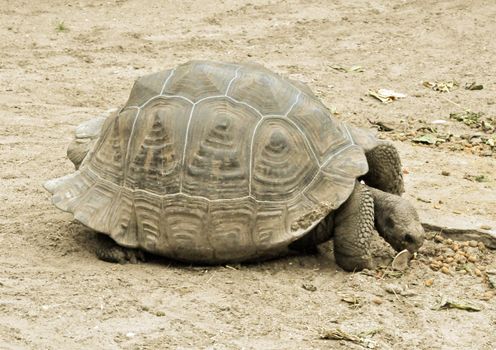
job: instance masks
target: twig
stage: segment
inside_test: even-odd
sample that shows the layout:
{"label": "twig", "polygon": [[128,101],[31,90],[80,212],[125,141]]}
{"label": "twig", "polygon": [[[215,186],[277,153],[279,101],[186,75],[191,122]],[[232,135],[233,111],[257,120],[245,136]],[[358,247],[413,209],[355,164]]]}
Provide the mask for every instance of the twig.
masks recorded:
{"label": "twig", "polygon": [[465,110],[461,105],[449,99],[442,95],[440,95],[441,98],[450,103],[454,105],[463,110]]}

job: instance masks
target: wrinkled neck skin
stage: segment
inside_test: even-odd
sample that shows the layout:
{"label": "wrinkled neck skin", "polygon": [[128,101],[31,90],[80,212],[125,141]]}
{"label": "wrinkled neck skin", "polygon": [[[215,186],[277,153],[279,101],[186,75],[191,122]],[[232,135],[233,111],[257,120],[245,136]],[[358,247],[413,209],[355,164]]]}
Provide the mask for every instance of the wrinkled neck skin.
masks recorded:
{"label": "wrinkled neck skin", "polygon": [[397,251],[406,249],[411,253],[416,252],[423,244],[425,234],[416,211],[412,204],[405,199],[399,196],[384,192],[374,188],[368,187],[372,195],[374,202],[374,206],[375,226],[380,235]]}

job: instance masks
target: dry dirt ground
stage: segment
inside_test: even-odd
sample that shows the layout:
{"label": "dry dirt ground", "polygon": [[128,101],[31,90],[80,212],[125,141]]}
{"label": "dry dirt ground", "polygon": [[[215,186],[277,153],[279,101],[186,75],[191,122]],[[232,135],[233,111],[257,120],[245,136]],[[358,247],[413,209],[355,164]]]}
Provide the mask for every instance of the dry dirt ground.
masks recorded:
{"label": "dry dirt ground", "polygon": [[[398,145],[404,161],[407,196],[423,214],[466,216],[496,221],[496,150],[493,145],[496,110],[496,3],[492,0],[390,1],[382,0],[333,1],[309,0],[140,1],[16,1],[0,0],[0,279],[0,349],[330,349],[496,349],[496,298],[488,278],[496,263],[494,250],[429,240],[403,275],[384,269],[367,273],[346,273],[337,267],[326,245],[320,255],[292,257],[253,265],[206,267],[183,266],[159,258],[139,265],[114,265],[98,261],[93,254],[95,235],[54,207],[41,185],[45,180],[74,171],[64,153],[75,125],[125,102],[133,80],[141,75],[174,66],[193,58],[232,61],[257,61],[280,73],[307,83],[340,118],[368,128],[382,124],[380,135]],[[407,94],[406,98],[385,105],[366,94],[382,87]],[[421,81],[458,82],[458,88],[446,93],[424,87]],[[469,126],[450,117],[450,113],[462,113],[468,110],[485,114]],[[440,309],[443,300],[468,304],[480,310],[472,312],[455,308]],[[330,340],[333,336],[340,330],[352,336],[349,340]],[[466,90],[464,84],[483,84],[483,90]],[[414,143],[413,139],[427,136],[432,144]],[[437,272],[428,266],[439,256],[445,256],[443,262],[434,263]],[[336,68],[362,66],[348,73]]]}

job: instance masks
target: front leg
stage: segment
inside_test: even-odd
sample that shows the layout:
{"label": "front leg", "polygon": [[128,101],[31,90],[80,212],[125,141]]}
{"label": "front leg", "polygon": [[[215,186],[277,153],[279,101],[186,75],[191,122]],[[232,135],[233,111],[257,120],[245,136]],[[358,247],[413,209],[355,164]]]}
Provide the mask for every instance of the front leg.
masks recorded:
{"label": "front leg", "polygon": [[342,204],[336,213],[334,220],[334,253],[337,264],[345,270],[350,271],[361,270],[365,268],[374,269],[370,246],[374,227],[374,206],[373,199],[368,189],[363,185],[357,182],[355,186],[354,190],[346,202]]}
{"label": "front leg", "polygon": [[405,191],[404,186],[402,168],[400,157],[398,151],[392,144],[386,143],[381,143],[367,151],[365,153],[369,167],[369,172],[362,178],[366,184],[370,186],[392,194],[400,195]]}

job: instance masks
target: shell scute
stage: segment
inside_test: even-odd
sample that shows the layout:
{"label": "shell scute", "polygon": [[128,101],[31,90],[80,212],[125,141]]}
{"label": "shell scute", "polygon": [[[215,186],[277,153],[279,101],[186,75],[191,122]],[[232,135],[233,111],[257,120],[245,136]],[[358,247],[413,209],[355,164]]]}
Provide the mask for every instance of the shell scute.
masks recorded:
{"label": "shell scute", "polygon": [[162,216],[167,237],[171,250],[168,254],[177,259],[187,261],[210,261],[214,258],[213,249],[208,241],[208,217],[209,205],[207,201],[200,199],[191,198],[184,195],[176,195],[176,196],[164,198]]}
{"label": "shell scute", "polygon": [[255,126],[259,117],[254,111],[242,104],[237,103],[226,98],[221,97],[214,99],[208,99],[196,105],[192,116],[183,169],[182,190],[187,194],[200,196],[212,199],[228,199],[249,196],[249,174],[250,140],[246,135],[251,133]]}
{"label": "shell scute", "polygon": [[276,201],[287,200],[298,195],[304,187],[308,184],[318,171],[318,166],[313,158],[303,135],[292,125],[282,118],[270,118],[263,121],[257,129],[254,138],[252,156],[252,194],[257,200]]}
{"label": "shell scute", "polygon": [[228,96],[248,104],[257,110],[263,115],[285,115],[291,106],[297,99],[300,90],[298,90],[278,76],[272,73],[244,67],[239,70],[237,78],[232,83],[228,92]]}
{"label": "shell scute", "polygon": [[222,202],[214,202],[210,204],[209,235],[209,240],[214,250],[215,257],[220,260],[245,260],[256,254],[256,248],[253,243],[254,220],[256,213],[256,204],[252,201],[237,201],[228,205]]}
{"label": "shell scute", "polygon": [[314,152],[317,156],[320,163],[324,162],[336,150],[350,143],[350,139],[344,125],[336,119],[331,117],[328,111],[316,100],[305,95],[302,95],[298,102],[288,114],[288,118],[294,122],[302,131],[310,141]]}
{"label": "shell scute", "polygon": [[180,176],[182,164],[183,151],[186,128],[192,107],[190,103],[184,100],[176,98],[158,98],[149,102],[140,112],[136,119],[133,135],[128,141],[129,152],[127,162],[125,186],[132,188],[145,190],[159,195],[174,194],[180,191]]}
{"label": "shell scute", "polygon": [[149,74],[141,77],[136,80],[131,90],[128,100],[124,106],[124,108],[131,107],[139,107],[155,96],[160,95],[165,84],[172,74],[173,70],[167,70],[161,72]]}
{"label": "shell scute", "polygon": [[195,102],[207,97],[225,95],[230,82],[236,75],[237,66],[229,64],[208,62],[209,61],[191,61],[177,67],[165,86],[162,94],[168,95],[181,96]]}

